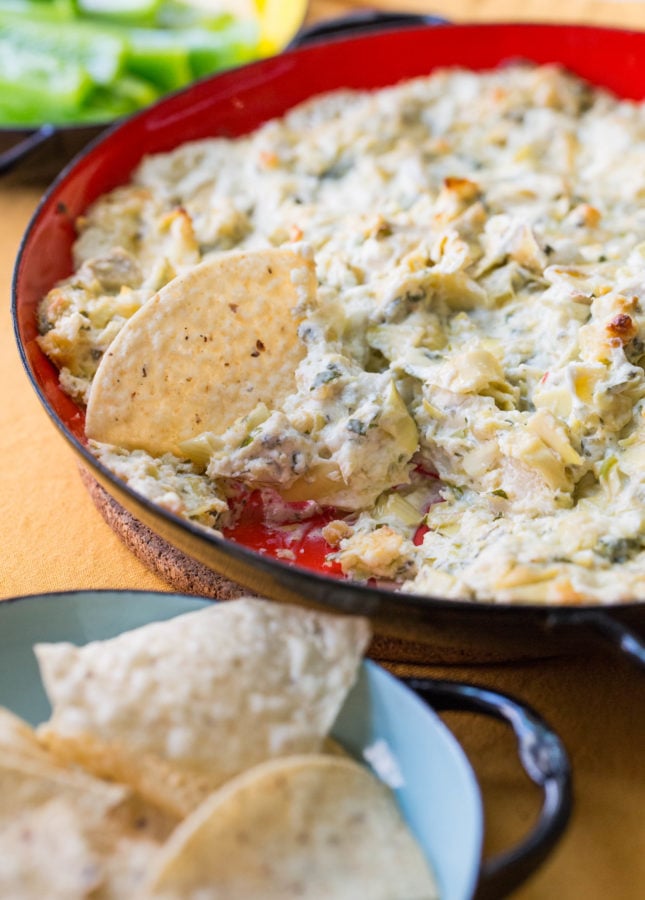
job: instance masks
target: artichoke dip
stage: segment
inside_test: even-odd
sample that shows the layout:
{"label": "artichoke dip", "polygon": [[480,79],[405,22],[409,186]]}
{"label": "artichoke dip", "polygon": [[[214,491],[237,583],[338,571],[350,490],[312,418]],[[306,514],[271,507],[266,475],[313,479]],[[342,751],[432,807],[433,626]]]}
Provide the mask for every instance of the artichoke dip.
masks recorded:
{"label": "artichoke dip", "polygon": [[558,68],[515,65],[485,73],[446,69],[372,93],[343,90],[312,99],[241,139],[205,139],[144,159],[130,182],[98,200],[78,223],[74,274],[54,288],[40,304],[40,347],[58,365],[62,387],[81,405],[87,403],[98,362],[127,320],[165,285],[202,262],[227,253],[287,247],[315,265],[316,296],[299,307],[298,336],[304,347],[292,390],[276,404],[262,402],[219,434],[197,431],[177,455],[89,442],[98,459],[137,491],[180,516],[216,531],[234,524],[237,497],[259,489],[279,529],[295,509],[299,518],[332,508],[324,530],[330,556],[352,580],[372,579],[417,594],[502,602],[606,603],[645,598],[645,105],[617,99]]}

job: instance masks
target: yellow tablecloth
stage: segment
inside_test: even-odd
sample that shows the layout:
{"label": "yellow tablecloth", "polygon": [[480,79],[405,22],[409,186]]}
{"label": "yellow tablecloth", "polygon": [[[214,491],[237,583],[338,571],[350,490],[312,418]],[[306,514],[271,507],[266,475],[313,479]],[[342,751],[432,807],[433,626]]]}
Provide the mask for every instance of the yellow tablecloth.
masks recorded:
{"label": "yellow tablecloth", "polygon": [[[575,771],[575,812],[566,836],[544,866],[516,895],[521,898],[547,900],[635,900],[645,894],[645,796],[643,675],[610,649],[591,647],[583,657],[471,667],[417,666],[416,672],[479,682],[516,695],[532,704],[556,727],[567,745]],[[39,189],[4,186],[0,178],[0,283],[5,300],[0,313],[0,374],[5,393],[0,409],[0,599],[25,594],[84,588],[168,589],[167,585],[138,561],[105,523],[79,479],[75,458],[44,412],[22,369],[11,329],[9,302],[11,273],[20,238],[38,199]],[[537,809],[536,792],[515,764],[513,742],[496,722],[454,715],[448,720],[472,757],[482,785],[486,805],[487,851],[501,849],[528,828]],[[645,2],[573,0],[558,4],[535,0],[435,0],[398,0],[398,9],[436,12],[454,20],[511,19],[570,20],[645,28]],[[340,14],[360,5],[340,0],[313,0],[309,20]],[[397,0],[362,5],[396,9]]]}

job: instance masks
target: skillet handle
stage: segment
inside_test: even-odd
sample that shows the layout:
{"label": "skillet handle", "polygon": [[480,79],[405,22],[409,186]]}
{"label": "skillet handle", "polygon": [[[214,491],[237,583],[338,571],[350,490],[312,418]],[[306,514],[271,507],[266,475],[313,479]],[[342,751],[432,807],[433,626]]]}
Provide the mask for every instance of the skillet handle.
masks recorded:
{"label": "skillet handle", "polygon": [[394,28],[411,27],[425,25],[432,25],[436,26],[446,24],[447,20],[437,16],[413,13],[402,13],[373,10],[361,10],[350,14],[320,21],[300,29],[289,44],[287,49],[292,49],[314,43],[321,40],[348,35],[354,32],[364,33]]}
{"label": "skillet handle", "polygon": [[50,140],[57,130],[53,125],[46,124],[31,133],[8,149],[0,153],[0,176],[8,173],[12,170],[43,144]]}
{"label": "skillet handle", "polygon": [[571,770],[567,754],[559,737],[537,713],[526,705],[507,695],[479,686],[432,679],[404,678],[404,682],[426,701],[436,711],[467,711],[491,716],[508,724],[513,730],[517,740],[519,757],[524,771],[535,784],[542,788],[543,796],[542,808],[536,824],[519,845],[483,861],[474,900],[489,900],[506,896],[521,884],[543,862],[565,830],[570,816],[572,803]]}
{"label": "skillet handle", "polygon": [[602,609],[586,609],[576,610],[568,609],[563,611],[554,610],[547,620],[547,626],[551,629],[583,628],[600,638],[610,641],[618,651],[625,655],[629,661],[645,670],[645,640],[634,631]]}

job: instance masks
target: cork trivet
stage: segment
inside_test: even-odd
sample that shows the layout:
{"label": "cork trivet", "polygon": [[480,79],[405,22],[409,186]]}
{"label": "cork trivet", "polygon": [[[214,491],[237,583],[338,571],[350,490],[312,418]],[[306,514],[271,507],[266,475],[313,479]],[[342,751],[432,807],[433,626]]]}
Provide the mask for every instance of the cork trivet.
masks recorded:
{"label": "cork trivet", "polygon": [[219,600],[230,600],[253,592],[215,573],[207,567],[164,540],[119,504],[92,476],[84,466],[79,465],[80,476],[94,503],[106,522],[133,554],[148,568],[160,577],[177,592]]}
{"label": "cork trivet", "polygon": [[[174,590],[180,593],[224,601],[254,594],[251,590],[214,572],[206,566],[170,544],[154,532],[123,507],[97,482],[83,465],[78,465],[80,477],[102,517],[124,544],[145,566],[156,574]],[[464,662],[463,654],[459,654],[459,659],[455,659],[453,654],[431,651],[427,644],[404,641],[384,635],[375,635],[370,645],[369,656],[380,661],[393,661],[415,663],[428,663],[431,655],[433,664]]]}

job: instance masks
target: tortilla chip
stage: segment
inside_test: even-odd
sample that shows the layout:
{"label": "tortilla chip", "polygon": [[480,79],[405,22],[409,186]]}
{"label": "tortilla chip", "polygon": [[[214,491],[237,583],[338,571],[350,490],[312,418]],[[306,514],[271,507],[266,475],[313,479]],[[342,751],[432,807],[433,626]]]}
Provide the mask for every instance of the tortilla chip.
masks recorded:
{"label": "tortilla chip", "polygon": [[100,860],[89,844],[76,810],[65,799],[53,799],[41,806],[23,811],[0,831],[0,896],[17,900],[75,900],[88,897],[100,885],[102,878]]}
{"label": "tortilla chip", "polygon": [[182,456],[181,444],[206,431],[219,435],[240,418],[251,412],[260,402],[274,409],[295,389],[295,370],[305,354],[305,346],[297,335],[303,305],[315,297],[316,281],[313,263],[289,249],[272,249],[223,254],[201,264],[172,280],[128,320],[102,358],[92,384],[86,415],[86,433],[91,439],[129,449],[143,449],[158,457],[167,451]]}
{"label": "tortilla chip", "polygon": [[91,895],[93,900],[129,900],[140,896],[139,892],[160,850],[160,845],[142,836],[120,835],[115,834],[112,842],[104,845],[104,851],[100,857],[101,863],[102,881],[100,887]]}
{"label": "tortilla chip", "polygon": [[145,838],[158,844],[165,842],[178,823],[179,817],[167,813],[158,806],[150,802],[137,793],[133,791],[123,802],[109,811],[108,819],[112,828],[121,834],[126,833]]}
{"label": "tortilla chip", "polygon": [[44,761],[49,759],[48,752],[41,747],[35,731],[28,723],[4,707],[0,707],[0,752],[6,751],[25,757],[34,758]]}
{"label": "tortilla chip", "polygon": [[91,896],[97,900],[116,900],[133,894],[118,893],[123,885],[140,886],[154,856],[175,825],[162,825],[163,818],[134,798],[127,787],[98,780],[83,770],[60,767],[43,748],[42,757],[23,755],[16,751],[0,748],[0,896],[16,900],[69,899]]}
{"label": "tortilla chip", "polygon": [[130,819],[133,809],[125,805],[113,811],[102,821],[90,820],[84,823],[86,836],[92,849],[99,861],[101,872],[101,884],[92,894],[92,900],[123,900],[139,896],[139,892],[162,846],[162,840],[153,834],[156,823],[154,819]]}
{"label": "tortilla chip", "polygon": [[[163,622],[153,623],[102,642],[94,642],[80,648],[67,643],[35,646],[35,650],[53,711],[51,718],[38,732],[53,750],[66,745],[71,754],[67,758],[93,768],[89,757],[103,753],[100,775],[128,781],[128,767],[138,765],[152,783],[159,780],[155,773],[174,769],[178,785],[194,785],[196,777],[212,789],[237,773],[265,759],[281,755],[319,751],[353,683],[370,635],[367,619],[326,614],[252,598],[243,598],[213,605]],[[150,797],[136,774],[136,787]]]}
{"label": "tortilla chip", "polygon": [[125,786],[105,783],[84,772],[65,768],[48,759],[44,761],[2,749],[0,753],[0,829],[22,811],[35,808],[56,797],[65,798],[72,805],[87,814],[102,816],[125,800],[129,792]]}
{"label": "tortilla chip", "polygon": [[77,799],[62,793],[34,807],[26,806],[0,828],[0,896],[16,900],[71,899],[90,896],[95,900],[121,900],[135,896],[142,885],[162,843],[152,837],[147,822],[135,821],[115,810],[107,813],[78,804]]}
{"label": "tortilla chip", "polygon": [[103,740],[90,733],[68,735],[58,733],[53,726],[43,725],[39,735],[42,743],[58,761],[67,765],[76,765],[99,779],[106,779],[126,786],[151,805],[153,809],[175,821],[182,819],[200,805],[219,783],[202,774],[182,769],[153,754],[140,752],[124,742]]}
{"label": "tortilla chip", "polygon": [[391,791],[356,761],[336,757],[311,755],[270,760],[228,782],[181,824],[160,853],[144,892],[144,897],[171,900],[283,900],[319,900],[332,897],[336,900],[429,900],[438,896],[434,879],[424,855],[402,819]]}

